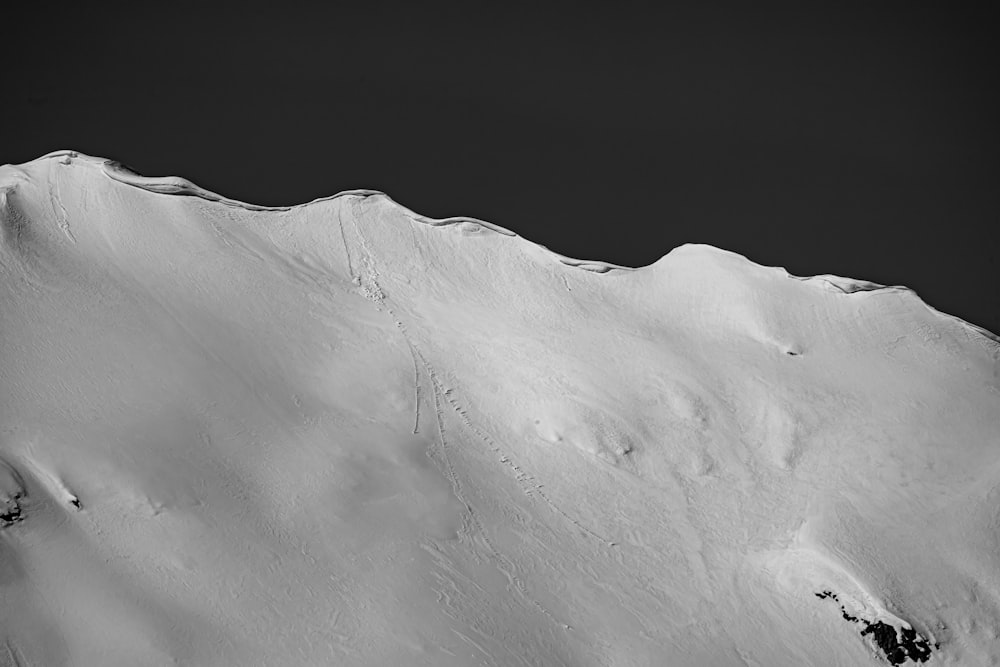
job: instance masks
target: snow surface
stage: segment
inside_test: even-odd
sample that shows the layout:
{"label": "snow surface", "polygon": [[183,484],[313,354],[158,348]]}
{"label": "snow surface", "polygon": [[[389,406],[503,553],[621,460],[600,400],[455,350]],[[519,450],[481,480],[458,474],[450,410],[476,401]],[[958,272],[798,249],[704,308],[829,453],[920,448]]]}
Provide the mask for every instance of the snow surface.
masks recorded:
{"label": "snow surface", "polygon": [[832,276],[798,278],[707,245],[684,245],[641,270],[565,258],[497,226],[471,218],[427,219],[372,191],[351,191],[295,207],[269,208],[229,200],[178,178],[144,178],[108,161],[62,150],[24,165],[0,167],[0,516],[0,656],[0,665],[390,665],[745,666],[886,664],[885,653],[846,616],[915,630],[934,649],[930,664],[1000,665],[1000,344],[992,334],[927,307],[912,291]]}

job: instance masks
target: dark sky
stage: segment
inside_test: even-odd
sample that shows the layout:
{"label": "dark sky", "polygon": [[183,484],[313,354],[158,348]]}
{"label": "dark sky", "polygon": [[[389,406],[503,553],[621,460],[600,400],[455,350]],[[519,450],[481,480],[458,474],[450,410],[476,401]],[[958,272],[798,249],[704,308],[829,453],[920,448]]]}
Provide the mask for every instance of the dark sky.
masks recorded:
{"label": "dark sky", "polygon": [[468,215],[495,222],[566,255],[634,266],[649,264],[682,242],[708,242],[799,275],[830,273],[912,287],[933,306],[1000,333],[1000,178],[1000,106],[992,63],[995,40],[985,14],[955,7],[964,3],[859,3],[865,6],[700,2],[650,10],[631,3],[571,4],[464,3],[452,5],[358,3],[311,10],[284,1],[257,8],[249,3],[162,3],[61,7],[40,2],[4,12],[1,162],[22,162],[62,147],[120,160],[146,176],[177,174],[227,196],[262,204],[292,204],[359,186],[383,190],[404,205],[433,217]]}

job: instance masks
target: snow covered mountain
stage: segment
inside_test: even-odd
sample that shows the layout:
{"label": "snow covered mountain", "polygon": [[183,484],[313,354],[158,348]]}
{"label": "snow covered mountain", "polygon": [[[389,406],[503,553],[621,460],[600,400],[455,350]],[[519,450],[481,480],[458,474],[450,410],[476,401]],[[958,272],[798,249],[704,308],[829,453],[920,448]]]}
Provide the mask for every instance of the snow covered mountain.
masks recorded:
{"label": "snow covered mountain", "polygon": [[295,207],[269,208],[228,200],[178,178],[145,178],[107,161],[64,150],[0,172],[0,665],[457,665],[625,666],[1000,664],[1000,344],[994,335],[927,307],[912,291],[832,276],[798,278],[713,247],[686,244],[641,270],[565,258],[499,227],[470,218],[427,219],[372,191],[351,191]]}

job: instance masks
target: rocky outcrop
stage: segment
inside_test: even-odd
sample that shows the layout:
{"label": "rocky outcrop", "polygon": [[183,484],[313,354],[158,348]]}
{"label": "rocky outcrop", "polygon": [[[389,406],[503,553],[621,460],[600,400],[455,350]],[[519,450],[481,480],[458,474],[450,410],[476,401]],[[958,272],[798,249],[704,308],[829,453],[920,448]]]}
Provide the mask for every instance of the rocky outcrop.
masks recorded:
{"label": "rocky outcrop", "polygon": [[[831,591],[823,591],[815,595],[821,599],[830,599],[839,604],[842,616],[846,620],[861,626],[860,636],[864,637],[869,635],[891,665],[901,665],[909,660],[918,663],[928,662],[932,654],[931,643],[911,627],[897,627],[879,620],[872,622],[848,613],[836,594]],[[935,642],[934,648],[940,648]]]}
{"label": "rocky outcrop", "polygon": [[4,460],[0,458],[0,528],[6,527],[23,519],[23,515],[21,507],[21,501],[26,494],[22,478],[16,470]]}

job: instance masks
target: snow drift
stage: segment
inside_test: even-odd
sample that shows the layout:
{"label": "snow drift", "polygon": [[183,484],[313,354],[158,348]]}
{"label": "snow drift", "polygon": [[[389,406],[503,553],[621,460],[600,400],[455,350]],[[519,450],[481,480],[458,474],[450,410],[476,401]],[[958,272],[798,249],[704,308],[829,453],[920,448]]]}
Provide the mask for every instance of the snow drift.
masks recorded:
{"label": "snow drift", "polygon": [[372,191],[353,191],[294,207],[269,208],[232,201],[177,178],[145,178],[107,161],[62,150],[0,174],[0,665],[731,665],[1000,664],[1000,344],[989,333],[927,307],[912,291],[830,276],[801,279],[712,247],[686,244],[641,270],[565,258],[499,227],[472,218],[427,219]]}

